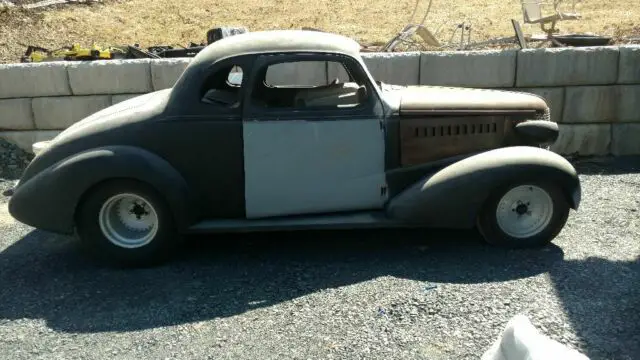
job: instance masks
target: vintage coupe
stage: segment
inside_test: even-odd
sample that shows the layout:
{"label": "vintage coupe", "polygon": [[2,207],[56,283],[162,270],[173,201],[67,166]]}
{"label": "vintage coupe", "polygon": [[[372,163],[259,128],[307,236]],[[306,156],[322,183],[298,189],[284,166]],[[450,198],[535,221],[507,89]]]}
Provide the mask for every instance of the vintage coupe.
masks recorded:
{"label": "vintage coupe", "polygon": [[[245,33],[210,44],[193,59],[173,88],[152,92],[114,105],[79,121],[45,144],[23,174],[10,201],[9,211],[17,220],[43,230],[75,235],[99,256],[126,265],[150,265],[165,261],[187,233],[340,228],[413,227],[478,228],[488,243],[512,247],[543,246],[554,239],[566,223],[570,209],[578,209],[582,189],[574,167],[562,157],[546,149],[558,137],[558,125],[549,120],[549,109],[543,98],[530,94],[504,91],[426,86],[392,86],[374,80],[361,56],[358,43],[338,35],[311,31],[288,30]],[[314,76],[319,68],[332,76]],[[294,77],[287,74],[293,69],[299,72]]]}

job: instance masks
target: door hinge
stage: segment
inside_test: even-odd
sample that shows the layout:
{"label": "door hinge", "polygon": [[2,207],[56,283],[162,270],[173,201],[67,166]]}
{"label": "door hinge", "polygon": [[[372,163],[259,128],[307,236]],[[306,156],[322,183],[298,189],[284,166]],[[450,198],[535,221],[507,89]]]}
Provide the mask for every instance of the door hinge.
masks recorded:
{"label": "door hinge", "polygon": [[384,196],[382,197],[386,196],[387,192],[387,186],[382,186],[381,189],[381,196]]}

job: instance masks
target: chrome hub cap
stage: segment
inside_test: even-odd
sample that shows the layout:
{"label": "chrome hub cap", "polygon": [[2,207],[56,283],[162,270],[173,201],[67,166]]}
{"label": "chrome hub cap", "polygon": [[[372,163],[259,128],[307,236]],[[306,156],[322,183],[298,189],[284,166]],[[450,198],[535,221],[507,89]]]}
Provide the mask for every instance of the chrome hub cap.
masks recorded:
{"label": "chrome hub cap", "polygon": [[157,233],[158,225],[158,217],[156,212],[152,205],[146,200],[138,195],[130,194],[119,194],[108,199],[103,205],[99,214],[99,224],[103,234],[109,241],[118,246],[125,248],[135,248],[144,246],[151,242]]}
{"label": "chrome hub cap", "polygon": [[553,212],[553,202],[549,194],[542,188],[532,185],[522,185],[509,190],[499,201],[496,211],[496,216],[498,225],[503,232],[512,237],[517,238],[526,238],[534,236],[543,231],[549,224],[552,218]]}

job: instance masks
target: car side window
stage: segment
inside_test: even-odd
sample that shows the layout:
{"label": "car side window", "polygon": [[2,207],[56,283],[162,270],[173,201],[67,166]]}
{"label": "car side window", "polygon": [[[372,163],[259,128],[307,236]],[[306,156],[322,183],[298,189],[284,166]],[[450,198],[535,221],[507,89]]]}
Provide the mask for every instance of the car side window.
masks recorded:
{"label": "car side window", "polygon": [[211,105],[228,109],[240,109],[241,101],[241,95],[240,91],[243,77],[243,72],[240,66],[233,64],[229,64],[219,69],[209,76],[205,82],[201,91],[201,101]]}
{"label": "car side window", "polygon": [[327,81],[326,72],[326,61],[316,61],[310,60],[308,61],[282,62],[269,65],[266,70],[265,79],[266,85],[272,87],[314,87],[326,85]]}
{"label": "car side window", "polygon": [[368,96],[366,84],[355,80],[341,61],[300,60],[296,57],[296,60],[270,63],[258,73],[258,77],[251,95],[252,104],[266,109],[283,110],[293,109],[298,110],[323,110],[347,108],[355,108],[367,102]]}

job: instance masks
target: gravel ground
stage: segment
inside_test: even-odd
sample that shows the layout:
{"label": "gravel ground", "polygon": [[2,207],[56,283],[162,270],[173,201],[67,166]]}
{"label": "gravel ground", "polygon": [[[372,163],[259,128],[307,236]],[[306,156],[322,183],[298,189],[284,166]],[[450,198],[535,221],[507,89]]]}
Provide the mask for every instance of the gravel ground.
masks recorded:
{"label": "gravel ground", "polygon": [[[640,157],[578,164],[583,184],[583,202],[553,245],[543,250],[512,251],[483,246],[475,232],[364,231],[316,232],[195,238],[173,263],[154,269],[130,271],[101,268],[81,256],[70,238],[52,235],[15,223],[6,212],[6,198],[0,203],[0,357],[10,359],[339,359],[477,359],[488,348],[511,317],[522,312],[545,334],[586,354],[593,359],[640,359]],[[13,185],[11,181],[0,182],[2,192]]]}
{"label": "gravel ground", "polygon": [[0,139],[0,204],[7,202],[8,198],[3,195],[8,195],[7,191],[14,187],[18,179],[26,166],[33,159],[33,155],[18,148],[14,145],[1,138]]}
{"label": "gravel ground", "polygon": [[21,150],[0,137],[0,181],[13,180],[17,179],[21,175],[23,170],[33,158],[33,155]]}

